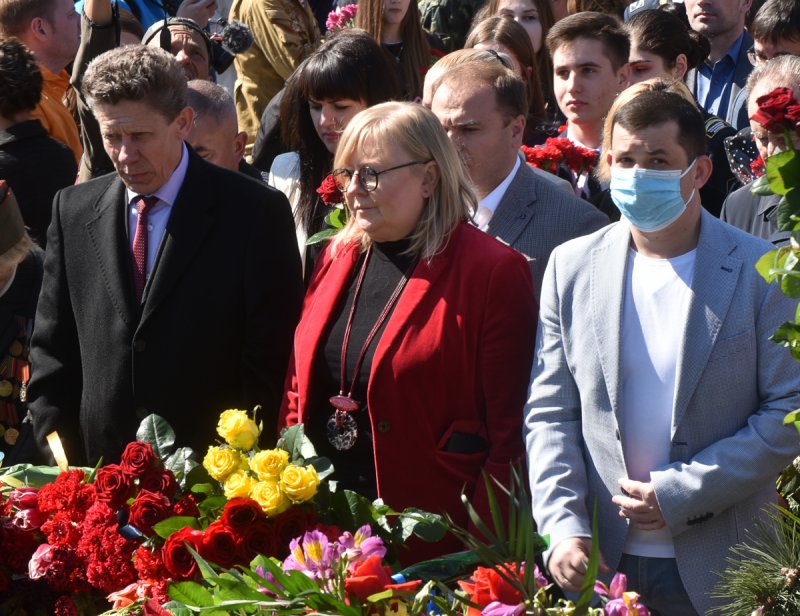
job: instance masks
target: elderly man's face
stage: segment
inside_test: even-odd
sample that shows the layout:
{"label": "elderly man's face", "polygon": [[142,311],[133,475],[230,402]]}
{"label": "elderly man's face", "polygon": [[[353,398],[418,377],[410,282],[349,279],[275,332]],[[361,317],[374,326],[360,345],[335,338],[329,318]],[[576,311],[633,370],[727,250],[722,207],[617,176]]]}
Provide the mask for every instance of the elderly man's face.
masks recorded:
{"label": "elderly man's face", "polygon": [[238,131],[235,117],[218,120],[210,116],[198,116],[187,138],[187,142],[192,146],[196,153],[206,160],[224,168],[237,171],[239,164],[242,160],[247,139],[247,134]]}
{"label": "elderly man's face", "polygon": [[180,162],[183,141],[187,136],[192,125],[193,113],[192,108],[186,107],[171,121],[147,103],[138,101],[123,101],[113,105],[97,105],[94,110],[103,137],[104,147],[125,185],[134,192],[144,195],[151,194],[164,185]]}

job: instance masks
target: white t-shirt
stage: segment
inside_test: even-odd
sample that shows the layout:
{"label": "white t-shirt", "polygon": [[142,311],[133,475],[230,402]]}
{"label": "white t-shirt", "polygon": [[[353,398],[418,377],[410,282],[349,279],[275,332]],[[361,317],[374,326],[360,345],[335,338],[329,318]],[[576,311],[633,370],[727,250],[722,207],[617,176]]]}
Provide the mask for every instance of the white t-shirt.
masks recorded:
{"label": "white t-shirt", "polygon": [[[650,471],[669,464],[678,355],[683,338],[692,291],[691,286],[696,254],[695,250],[671,259],[654,259],[630,250],[626,275],[625,299],[623,307],[621,373],[622,382],[621,437],[629,478],[637,481],[650,482]],[[674,548],[670,531],[666,527],[655,531],[629,530],[624,549],[625,553],[641,556],[668,558],[674,557]]]}

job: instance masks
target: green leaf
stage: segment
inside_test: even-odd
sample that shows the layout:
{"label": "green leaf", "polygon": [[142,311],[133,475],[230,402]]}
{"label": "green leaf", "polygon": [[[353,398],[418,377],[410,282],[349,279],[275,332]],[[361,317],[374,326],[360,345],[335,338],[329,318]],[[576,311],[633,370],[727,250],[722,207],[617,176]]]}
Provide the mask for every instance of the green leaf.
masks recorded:
{"label": "green leaf", "polygon": [[168,422],[163,418],[152,413],[143,419],[137,431],[136,436],[137,440],[151,444],[156,455],[163,459],[173,452],[175,440],[175,435],[174,431]]}
{"label": "green leaf", "polygon": [[333,493],[331,502],[334,515],[337,523],[341,528],[349,530],[354,530],[365,524],[370,524],[374,521],[372,505],[368,499],[354,492],[348,490],[344,490]]}
{"label": "green leaf", "polygon": [[277,443],[277,447],[283,449],[289,453],[291,464],[304,465],[307,459],[317,457],[316,451],[309,438],[305,436],[303,424],[297,424],[283,430]]}
{"label": "green leaf", "polygon": [[448,529],[441,515],[414,508],[406,508],[399,515],[399,519],[402,529],[402,535],[403,542],[413,535],[427,542],[435,542],[441,540],[446,534]]}
{"label": "green leaf", "polygon": [[588,613],[588,610],[594,596],[594,586],[598,576],[600,559],[598,521],[598,503],[597,498],[595,498],[593,510],[592,525],[592,544],[583,582],[580,589],[578,599],[575,604],[575,609],[574,616],[582,616]]}
{"label": "green leaf", "polygon": [[194,517],[188,516],[173,516],[162,521],[153,526],[153,530],[161,537],[165,539],[169,537],[172,534],[183,528],[188,526],[199,531],[199,526],[198,522]]}
{"label": "green leaf", "polygon": [[192,469],[186,476],[183,486],[182,485],[183,490],[191,489],[195,485],[205,483],[211,485],[214,480],[210,476],[207,471],[201,464]]}
{"label": "green leaf", "polygon": [[192,616],[193,611],[186,607],[182,604],[176,601],[170,601],[165,603],[163,607],[173,616]]}
{"label": "green leaf", "polygon": [[187,447],[181,447],[176,450],[164,460],[164,464],[165,468],[173,472],[179,485],[183,483],[185,478],[198,464],[194,458],[194,453],[192,449]]}
{"label": "green leaf", "polygon": [[765,161],[765,176],[774,194],[785,195],[794,188],[798,178],[800,178],[800,158],[793,148],[787,150],[768,157]]}
{"label": "green leaf", "polygon": [[785,249],[775,249],[769,251],[760,257],[755,266],[757,271],[767,283],[772,283],[776,276],[776,271],[782,269],[782,263],[785,258]]}
{"label": "green leaf", "polygon": [[214,488],[211,483],[198,483],[191,486],[190,490],[192,493],[208,495],[213,494]]}
{"label": "green leaf", "polygon": [[764,175],[756,179],[751,185],[751,193],[758,196],[768,196],[774,194],[770,186],[769,181],[766,175]]}
{"label": "green leaf", "polygon": [[215,510],[224,507],[228,500],[224,495],[218,495],[216,496],[210,496],[203,500],[198,506],[198,507],[203,514],[208,515]]}
{"label": "green leaf", "polygon": [[331,461],[325,457],[309,457],[304,461],[309,465],[314,467],[320,480],[324,479],[331,475],[334,471],[334,467]]}
{"label": "green leaf", "polygon": [[786,322],[777,329],[770,338],[770,340],[789,348],[793,356],[796,360],[800,361],[800,324],[791,322]]}
{"label": "green leaf", "polygon": [[213,597],[209,591],[201,585],[195,582],[185,581],[180,582],[170,582],[168,589],[168,594],[171,599],[179,602],[191,607],[210,607],[214,605]]}
{"label": "green leaf", "polygon": [[311,245],[316,244],[331,238],[339,232],[339,230],[334,228],[329,228],[318,232],[314,234],[306,240],[305,245]]}
{"label": "green leaf", "polygon": [[[16,488],[29,486],[38,488],[53,482],[61,473],[60,468],[53,466],[36,466],[28,464],[18,464],[8,467],[0,468],[0,482],[1,482]],[[82,468],[88,477],[93,469],[89,468]]]}
{"label": "green leaf", "polygon": [[780,201],[778,205],[776,222],[779,230],[784,231],[790,231],[794,229],[795,225],[795,217],[800,215],[800,191],[794,187],[789,189]]}

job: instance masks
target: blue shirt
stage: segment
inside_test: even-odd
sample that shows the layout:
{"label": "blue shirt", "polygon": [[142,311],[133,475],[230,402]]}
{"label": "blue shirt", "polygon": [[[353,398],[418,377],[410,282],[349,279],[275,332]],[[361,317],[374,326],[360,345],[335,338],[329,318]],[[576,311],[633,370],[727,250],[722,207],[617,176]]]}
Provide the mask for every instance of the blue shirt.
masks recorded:
{"label": "blue shirt", "polygon": [[[130,3],[125,0],[117,0],[120,9],[124,9],[131,13],[139,19],[145,31],[153,24],[158,21],[164,19],[165,13],[163,6],[155,4],[150,0],[130,0]],[[81,15],[84,0],[79,0],[75,3],[76,11]],[[136,11],[131,7],[131,3],[136,6]]]}
{"label": "blue shirt", "polygon": [[697,69],[696,98],[699,104],[710,114],[725,118],[727,113],[732,85],[736,69],[736,63],[743,43],[744,31],[740,35],[722,58],[712,65],[707,62],[702,63]]}

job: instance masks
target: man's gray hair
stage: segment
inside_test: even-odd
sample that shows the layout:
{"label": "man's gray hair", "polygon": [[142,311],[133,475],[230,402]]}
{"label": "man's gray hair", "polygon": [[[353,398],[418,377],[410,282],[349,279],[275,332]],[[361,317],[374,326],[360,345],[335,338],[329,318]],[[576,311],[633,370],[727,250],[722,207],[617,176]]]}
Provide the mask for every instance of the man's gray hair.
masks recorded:
{"label": "man's gray hair", "polygon": [[188,82],[188,94],[187,103],[195,112],[195,118],[200,119],[206,117],[211,117],[217,125],[231,118],[236,124],[237,117],[235,104],[229,93],[221,86],[207,80],[196,79]]}
{"label": "man's gray hair", "polygon": [[748,103],[750,99],[750,94],[754,92],[763,81],[769,84],[774,84],[774,87],[787,87],[796,91],[800,88],[800,56],[790,55],[782,55],[773,58],[766,62],[755,67],[750,74],[746,83],[746,89],[748,93]]}
{"label": "man's gray hair", "polygon": [[171,54],[159,48],[136,45],[128,45],[105,52],[90,63],[82,83],[82,91],[92,109],[97,105],[114,105],[124,101],[143,102],[165,117],[168,121],[172,121],[187,104],[187,88],[185,74]]}

